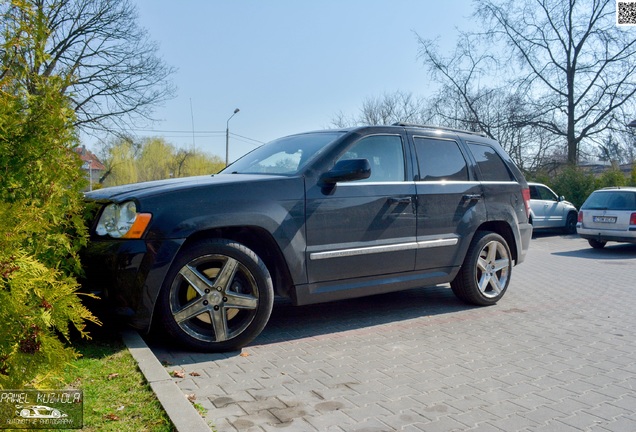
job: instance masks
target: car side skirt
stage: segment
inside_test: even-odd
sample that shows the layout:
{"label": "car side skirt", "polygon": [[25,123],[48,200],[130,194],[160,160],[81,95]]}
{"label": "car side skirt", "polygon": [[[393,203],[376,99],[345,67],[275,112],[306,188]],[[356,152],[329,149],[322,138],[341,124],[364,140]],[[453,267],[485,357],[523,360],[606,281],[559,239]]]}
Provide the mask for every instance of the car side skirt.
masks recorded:
{"label": "car side skirt", "polygon": [[294,287],[292,299],[296,305],[303,305],[341,300],[346,299],[386,293],[447,283],[453,280],[460,267],[448,267],[438,269],[432,273],[429,269],[425,271],[383,275],[379,276],[298,285]]}

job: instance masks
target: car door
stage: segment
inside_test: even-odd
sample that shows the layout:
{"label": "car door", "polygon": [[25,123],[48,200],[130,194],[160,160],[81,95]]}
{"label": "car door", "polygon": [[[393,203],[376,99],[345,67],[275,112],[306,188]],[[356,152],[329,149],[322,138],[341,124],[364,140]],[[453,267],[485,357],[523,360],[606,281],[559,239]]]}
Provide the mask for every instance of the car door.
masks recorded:
{"label": "car door", "polygon": [[463,256],[460,251],[465,249],[473,233],[486,216],[481,183],[473,178],[468,168],[465,155],[459,143],[455,139],[416,135],[412,137],[419,171],[416,183],[417,201],[417,235],[418,247],[416,261],[416,270],[427,270],[461,266]]}
{"label": "car door", "polygon": [[531,199],[530,203],[532,211],[534,215],[533,225],[538,228],[544,228],[559,227],[564,226],[565,208],[554,193],[546,187],[541,185],[531,185],[530,188]]}
{"label": "car door", "polygon": [[350,145],[337,160],[356,159],[367,159],[371,166],[371,176],[367,179],[348,182],[341,182],[329,187],[310,187],[307,192],[307,209],[306,232],[307,249],[306,258],[309,283],[314,283],[410,271],[414,269],[415,255],[415,184],[407,181],[405,175],[406,169],[404,143],[405,137],[399,134],[380,134],[363,137]]}

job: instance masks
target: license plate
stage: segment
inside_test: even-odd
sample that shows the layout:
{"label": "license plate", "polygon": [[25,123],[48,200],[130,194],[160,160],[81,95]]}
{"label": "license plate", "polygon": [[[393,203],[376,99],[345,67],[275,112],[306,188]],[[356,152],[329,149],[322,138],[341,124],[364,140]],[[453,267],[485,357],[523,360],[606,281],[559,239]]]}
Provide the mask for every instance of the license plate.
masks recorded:
{"label": "license plate", "polygon": [[604,216],[593,216],[593,222],[598,223],[616,223],[617,218],[616,217]]}

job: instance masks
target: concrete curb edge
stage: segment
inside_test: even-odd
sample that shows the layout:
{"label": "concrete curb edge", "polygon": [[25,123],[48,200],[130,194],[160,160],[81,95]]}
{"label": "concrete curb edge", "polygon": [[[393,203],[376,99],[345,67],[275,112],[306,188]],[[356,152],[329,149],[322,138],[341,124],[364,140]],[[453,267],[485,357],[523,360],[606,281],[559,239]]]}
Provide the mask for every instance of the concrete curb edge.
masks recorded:
{"label": "concrete curb edge", "polygon": [[152,352],[138,333],[129,329],[121,332],[122,339],[163,407],[178,432],[211,432],[210,428],[194,407],[187,399],[182,391],[176,384]]}

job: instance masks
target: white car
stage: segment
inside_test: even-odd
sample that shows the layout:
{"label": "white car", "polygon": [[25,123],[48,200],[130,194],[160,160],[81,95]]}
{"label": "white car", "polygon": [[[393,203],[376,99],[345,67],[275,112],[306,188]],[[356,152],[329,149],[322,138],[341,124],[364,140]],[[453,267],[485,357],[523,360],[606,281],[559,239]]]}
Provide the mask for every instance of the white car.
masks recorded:
{"label": "white car", "polygon": [[16,405],[17,415],[23,418],[53,419],[67,417],[67,414],[63,413],[58,409],[46,406],[32,405],[23,406],[19,405]]}
{"label": "white car", "polygon": [[529,183],[530,195],[530,216],[533,229],[560,228],[565,232],[569,234],[576,234],[577,214],[577,210],[575,206],[566,200],[563,196],[559,196],[546,185],[538,183]]}
{"label": "white car", "polygon": [[608,241],[636,243],[636,187],[613,187],[594,191],[587,199],[582,206],[578,216],[577,231],[580,237],[588,240],[591,247],[599,249],[604,247]]}

